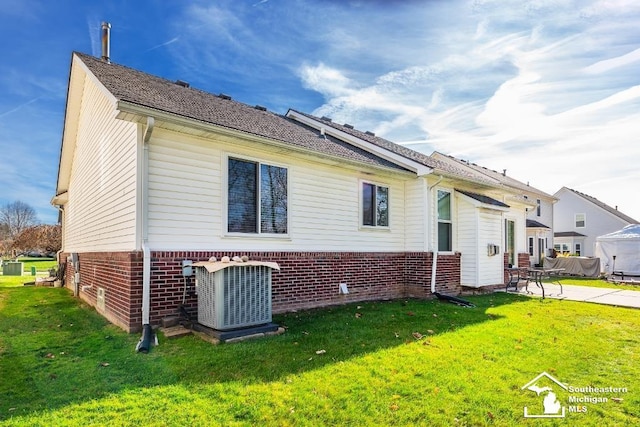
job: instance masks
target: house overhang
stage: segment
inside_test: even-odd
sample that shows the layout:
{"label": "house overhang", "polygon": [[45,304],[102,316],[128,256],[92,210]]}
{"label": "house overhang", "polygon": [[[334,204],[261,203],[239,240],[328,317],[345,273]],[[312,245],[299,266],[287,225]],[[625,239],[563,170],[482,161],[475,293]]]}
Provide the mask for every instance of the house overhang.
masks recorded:
{"label": "house overhang", "polygon": [[488,196],[457,189],[456,188],[456,193],[459,194],[469,202],[476,207],[504,212],[508,212],[510,210],[510,206],[498,200],[492,198]]}
{"label": "house overhang", "polygon": [[526,222],[526,227],[529,228],[536,228],[545,229],[549,229],[551,228],[537,221],[529,219],[527,219]]}
{"label": "house overhang", "polygon": [[58,206],[65,206],[68,201],[68,193],[69,192],[65,191],[64,192],[56,195],[51,199],[51,205]]}
{"label": "house overhang", "polygon": [[555,238],[574,237],[586,237],[585,235],[577,232],[571,231],[569,232],[555,232],[554,235]]}

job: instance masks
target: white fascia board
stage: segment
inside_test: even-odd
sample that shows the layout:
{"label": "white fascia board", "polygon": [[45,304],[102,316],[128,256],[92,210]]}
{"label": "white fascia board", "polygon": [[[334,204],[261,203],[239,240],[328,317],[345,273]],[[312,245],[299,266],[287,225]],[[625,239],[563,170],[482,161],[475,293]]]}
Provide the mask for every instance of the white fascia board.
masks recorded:
{"label": "white fascia board", "polygon": [[432,173],[434,169],[383,148],[364,140],[324,124],[316,120],[312,119],[293,110],[289,110],[285,116],[304,124],[319,130],[323,129],[325,133],[355,146],[384,159],[410,170],[414,172],[419,176],[427,175]]}
{"label": "white fascia board", "polygon": [[193,129],[202,131],[215,133],[227,136],[251,141],[291,151],[305,154],[326,159],[334,163],[342,163],[380,170],[404,175],[411,174],[410,172],[388,167],[369,164],[347,159],[329,154],[311,150],[273,139],[197,120],[158,110],[121,100],[117,102],[116,109],[120,112],[115,118],[124,119],[128,115],[136,116],[135,120],[128,119],[141,124],[146,124],[147,117],[154,117],[156,127],[161,127],[160,122],[166,122]]}

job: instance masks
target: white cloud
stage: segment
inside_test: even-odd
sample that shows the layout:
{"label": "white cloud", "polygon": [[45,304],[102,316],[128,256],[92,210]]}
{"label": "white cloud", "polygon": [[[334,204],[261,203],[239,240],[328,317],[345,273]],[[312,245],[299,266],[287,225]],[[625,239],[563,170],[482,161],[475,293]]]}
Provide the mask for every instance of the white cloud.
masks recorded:
{"label": "white cloud", "polygon": [[307,65],[302,66],[299,73],[304,87],[310,89],[317,91],[323,94],[328,98],[337,97],[343,97],[356,92],[348,87],[354,84],[338,70],[334,68],[328,67],[322,62],[315,66]]}
{"label": "white cloud", "polygon": [[[519,180],[537,182],[542,190],[552,193],[564,185],[571,186],[592,195],[627,201],[630,215],[640,218],[640,202],[628,202],[628,194],[637,184],[640,150],[634,136],[640,135],[640,75],[633,70],[640,58],[640,8],[627,2],[532,1],[528,2],[476,1],[466,15],[456,16],[460,24],[448,20],[447,33],[435,33],[421,43],[434,46],[439,53],[434,62],[416,56],[404,61],[413,65],[380,72],[374,79],[356,79],[358,64],[327,60],[319,66],[300,74],[304,85],[322,94],[327,101],[314,112],[367,129],[375,129],[377,134],[427,150],[433,149],[465,158],[498,170],[506,168],[517,172]],[[399,43],[390,56],[414,55],[415,42],[404,40],[409,46]],[[358,38],[364,50],[375,50],[377,55],[385,55],[362,34]],[[445,52],[441,45],[454,47]]]}

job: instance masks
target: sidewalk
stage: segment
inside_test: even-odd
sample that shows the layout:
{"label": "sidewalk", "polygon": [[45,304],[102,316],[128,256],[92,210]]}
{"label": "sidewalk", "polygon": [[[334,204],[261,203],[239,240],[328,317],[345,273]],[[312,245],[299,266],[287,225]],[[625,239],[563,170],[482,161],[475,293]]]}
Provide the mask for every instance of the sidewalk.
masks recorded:
{"label": "sidewalk", "polygon": [[[571,285],[562,285],[563,292],[560,295],[560,285],[552,283],[545,283],[544,285],[546,298],[560,299],[589,302],[624,307],[640,308],[640,291],[626,290],[620,290],[609,288],[600,288]],[[527,290],[531,293],[527,294],[524,288],[519,289],[517,293],[534,297],[542,297],[542,292],[535,284],[530,283]],[[516,293],[514,291],[509,293]]]}

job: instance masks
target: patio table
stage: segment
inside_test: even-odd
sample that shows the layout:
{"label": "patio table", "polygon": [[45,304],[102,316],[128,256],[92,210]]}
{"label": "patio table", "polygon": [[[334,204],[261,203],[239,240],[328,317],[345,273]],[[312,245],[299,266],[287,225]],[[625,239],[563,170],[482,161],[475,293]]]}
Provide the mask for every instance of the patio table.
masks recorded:
{"label": "patio table", "polygon": [[543,279],[550,279],[552,282],[556,282],[560,287],[560,291],[559,296],[563,293],[562,285],[559,279],[559,273],[565,270],[562,268],[531,268],[527,270],[528,277],[525,289],[527,293],[533,293],[528,290],[528,286],[529,282],[534,282],[538,288],[540,288],[542,292],[542,298],[545,299],[545,291],[544,286],[542,282]]}

